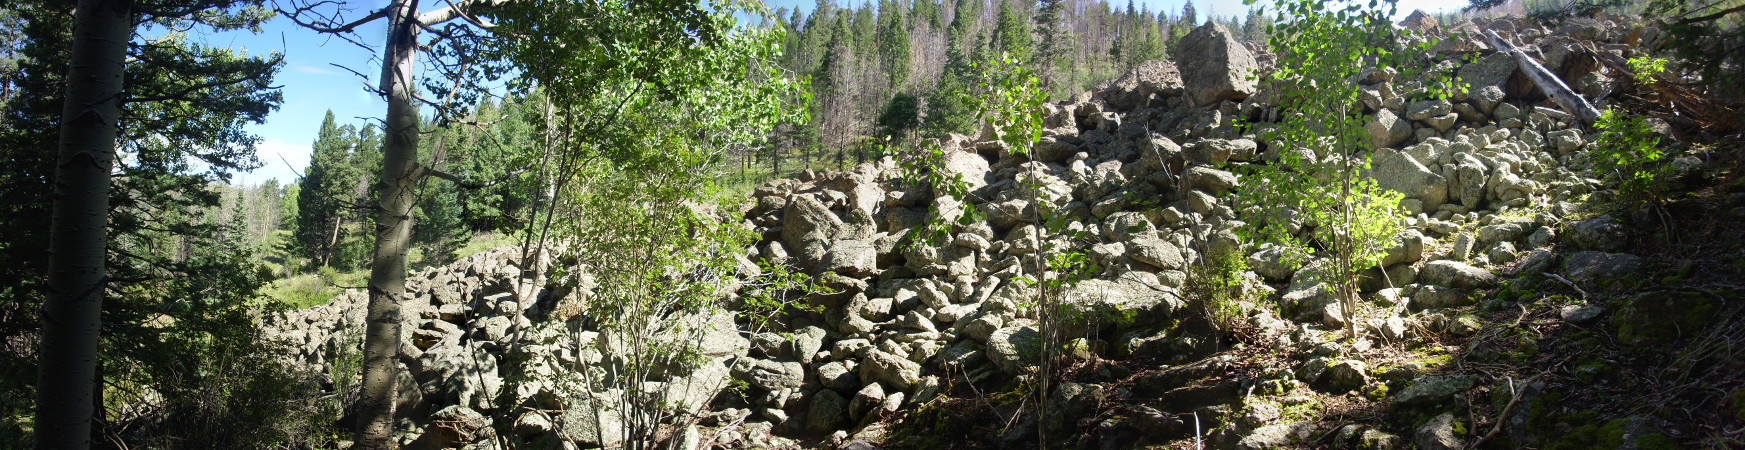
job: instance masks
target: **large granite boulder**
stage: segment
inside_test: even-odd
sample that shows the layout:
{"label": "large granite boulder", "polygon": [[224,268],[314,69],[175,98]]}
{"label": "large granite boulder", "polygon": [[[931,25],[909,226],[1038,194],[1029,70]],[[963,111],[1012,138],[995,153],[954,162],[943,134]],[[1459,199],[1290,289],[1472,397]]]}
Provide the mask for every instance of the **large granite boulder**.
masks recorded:
{"label": "large granite boulder", "polygon": [[1187,94],[1195,105],[1212,105],[1224,100],[1244,100],[1256,91],[1256,82],[1250,77],[1257,66],[1254,56],[1222,25],[1216,22],[1209,22],[1188,33],[1180,43],[1180,60],[1183,70],[1181,76]]}

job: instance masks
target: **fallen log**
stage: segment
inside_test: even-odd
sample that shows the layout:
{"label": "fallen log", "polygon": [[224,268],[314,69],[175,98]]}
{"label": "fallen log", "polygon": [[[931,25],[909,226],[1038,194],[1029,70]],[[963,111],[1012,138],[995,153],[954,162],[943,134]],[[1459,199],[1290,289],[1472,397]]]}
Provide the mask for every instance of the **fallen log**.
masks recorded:
{"label": "fallen log", "polygon": [[1582,121],[1586,125],[1591,125],[1599,118],[1600,113],[1592,104],[1575,92],[1564,82],[1524,52],[1501,39],[1494,31],[1486,30],[1486,36],[1490,44],[1499,51],[1507,52],[1513,57],[1521,71],[1563,109]]}

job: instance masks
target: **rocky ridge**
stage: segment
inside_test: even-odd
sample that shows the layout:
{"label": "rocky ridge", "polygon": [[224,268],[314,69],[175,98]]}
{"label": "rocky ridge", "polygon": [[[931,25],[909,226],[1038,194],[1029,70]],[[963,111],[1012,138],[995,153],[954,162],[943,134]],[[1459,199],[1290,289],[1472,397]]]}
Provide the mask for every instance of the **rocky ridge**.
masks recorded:
{"label": "rocky ridge", "polygon": [[[1440,336],[1470,336],[1483,326],[1471,312],[1481,297],[1518,276],[1550,272],[1589,289],[1643,272],[1641,258],[1624,252],[1632,229],[1627,219],[1585,213],[1580,201],[1605,190],[1585,153],[1597,138],[1522,83],[1513,62],[1474,37],[1481,30],[1497,31],[1593,98],[1603,98],[1619,84],[1593,53],[1633,56],[1654,47],[1654,28],[1579,18],[1550,29],[1522,19],[1480,20],[1447,25],[1416,14],[1407,24],[1442,36],[1436,69],[1458,74],[1472,85],[1448,99],[1412,100],[1397,93],[1399,81],[1385,67],[1359,77],[1375,161],[1366,176],[1404,195],[1405,231],[1365,284],[1366,309],[1344,312],[1310,265],[1293,271],[1278,248],[1245,245],[1237,235],[1243,166],[1268,162],[1289,148],[1236,125],[1273,115],[1266,88],[1240,76],[1267,63],[1216,24],[1198,28],[1183,39],[1189,60],[1148,62],[1102,89],[1045,107],[1045,135],[1024,157],[987,136],[952,135],[936,143],[946,151],[943,169],[970,183],[968,198],[952,198],[906,182],[890,158],[843,172],[811,172],[758,187],[741,217],[762,236],[746,257],[796,267],[832,290],[803,299],[820,312],[785,316],[770,333],[744,334],[723,318],[694,318],[712,324],[708,365],[646,389],[700,386],[681,407],[710,410],[679,441],[731,447],[862,446],[932,447],[942,443],[892,428],[896,417],[934,414],[967,387],[992,390],[1026,377],[1038,319],[1017,279],[1035,277],[1021,260],[1043,248],[1029,214],[1041,206],[1074,219],[1064,233],[1040,235],[1056,247],[1084,252],[1101,271],[1067,288],[1064,301],[1075,316],[1097,318],[1075,325],[1074,356],[1094,374],[1056,385],[1048,417],[1024,417],[977,446],[1031,446],[1038,426],[1083,445],[1125,447],[1191,437],[1199,430],[1217,448],[1268,448],[1324,441],[1340,448],[1459,448],[1467,443],[1449,403],[1480,384],[1473,375],[1436,373]],[[434,447],[492,448],[500,442],[562,446],[614,445],[615,441],[566,412],[610,403],[563,404],[578,394],[512,374],[558,371],[613,355],[609,345],[575,320],[584,296],[557,285],[517,301],[512,288],[527,275],[511,249],[498,249],[410,276],[405,304],[401,409],[405,442]],[[308,366],[326,373],[355,349],[365,295],[352,290],[323,307],[289,312],[268,323]],[[1189,269],[1215,250],[1249,248],[1240,320],[1245,346],[1232,349],[1191,302]],[[1371,424],[1337,426],[1303,419],[1304,408],[1325,408],[1326,394],[1354,393],[1421,417],[1407,429]],[[937,245],[918,244],[909,232],[941,215],[974,206],[986,219],[958,226]],[[1628,301],[1628,315],[1711,304],[1701,295]],[[1546,438],[1522,420],[1509,422],[1506,438],[1520,444]],[[1373,341],[1337,343],[1335,332],[1356,319]],[[1432,356],[1379,358],[1389,346],[1428,348]],[[497,408],[540,398],[541,410],[501,415]],[[501,351],[513,344],[534,356],[509,368]],[[1600,313],[1576,305],[1562,320],[1587,322]],[[1630,339],[1665,339],[1663,332],[1628,326]],[[1289,355],[1262,370],[1251,366],[1262,353]],[[1632,433],[1654,434],[1658,421],[1631,421]],[[728,377],[744,385],[736,395],[719,395]],[[1042,187],[1035,197],[1015,187],[1030,180]],[[1139,369],[1106,361],[1145,361]],[[513,424],[496,423],[487,416],[515,417]]]}

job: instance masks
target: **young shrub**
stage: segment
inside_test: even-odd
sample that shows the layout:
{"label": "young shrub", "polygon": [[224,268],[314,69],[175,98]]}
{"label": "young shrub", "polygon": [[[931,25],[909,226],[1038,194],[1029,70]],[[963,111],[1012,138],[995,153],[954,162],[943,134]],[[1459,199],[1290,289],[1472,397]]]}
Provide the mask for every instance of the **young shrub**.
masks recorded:
{"label": "young shrub", "polygon": [[[1273,213],[1259,218],[1246,230],[1248,242],[1278,242],[1295,252],[1329,260],[1321,275],[1332,284],[1354,340],[1358,334],[1358,273],[1376,265],[1398,231],[1401,214],[1396,208],[1402,195],[1382,188],[1361,173],[1368,170],[1371,151],[1377,145],[1367,133],[1359,102],[1361,87],[1354,81],[1366,67],[1408,69],[1414,56],[1425,54],[1435,41],[1426,41],[1413,48],[1402,48],[1404,30],[1395,29],[1389,19],[1396,8],[1392,0],[1375,2],[1292,0],[1279,3],[1280,13],[1268,31],[1268,44],[1280,54],[1276,72],[1268,80],[1278,91],[1280,119],[1270,125],[1264,136],[1273,145],[1277,160],[1253,168],[1239,193],[1244,209]],[[1420,82],[1399,84],[1403,88],[1414,85],[1430,96],[1439,96],[1450,83],[1443,77],[1432,77]],[[1419,74],[1402,72],[1395,80],[1414,80]]]}

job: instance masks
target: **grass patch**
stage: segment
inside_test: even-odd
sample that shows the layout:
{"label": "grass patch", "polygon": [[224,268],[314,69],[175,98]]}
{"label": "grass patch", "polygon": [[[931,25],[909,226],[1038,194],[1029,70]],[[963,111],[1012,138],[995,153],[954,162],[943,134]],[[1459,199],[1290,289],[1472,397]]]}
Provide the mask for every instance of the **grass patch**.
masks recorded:
{"label": "grass patch", "polygon": [[302,309],[325,304],[340,293],[347,287],[363,286],[366,282],[369,274],[368,270],[358,270],[341,273],[330,267],[324,267],[315,273],[301,274],[276,280],[267,287],[266,295],[285,304],[294,309]]}

